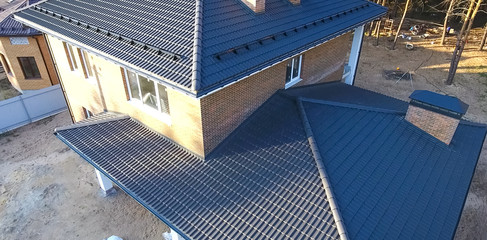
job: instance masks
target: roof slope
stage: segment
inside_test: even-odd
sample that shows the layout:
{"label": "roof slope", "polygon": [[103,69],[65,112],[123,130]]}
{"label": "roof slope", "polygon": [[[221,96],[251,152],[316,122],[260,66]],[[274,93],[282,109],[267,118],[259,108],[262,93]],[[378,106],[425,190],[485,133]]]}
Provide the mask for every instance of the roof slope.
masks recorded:
{"label": "roof slope", "polygon": [[[108,121],[106,116],[101,117],[102,122],[92,121],[57,130],[57,136],[81,154],[85,159],[107,175],[122,188],[170,226],[180,230],[183,236],[194,239],[337,239],[338,235],[328,201],[294,101],[275,95],[262,109],[242,126],[205,161],[195,157],[178,146],[146,128],[132,119],[115,116],[113,121]],[[288,118],[281,118],[279,114],[285,114]]]}
{"label": "roof slope", "polygon": [[21,23],[12,19],[11,14],[16,10],[25,7],[27,2],[30,4],[35,4],[40,0],[25,0],[23,1],[19,1],[15,3],[8,5],[4,11],[0,13],[0,36],[28,36],[41,34],[40,32],[34,29],[30,28],[23,27]]}
{"label": "roof slope", "polygon": [[[323,92],[340,92],[349,96],[325,95],[317,96],[316,90],[310,87],[278,92],[240,126],[204,161],[196,157],[165,138],[149,130],[131,118],[117,115],[104,114],[87,122],[56,130],[57,136],[89,162],[103,172],[149,210],[187,238],[196,239],[285,239],[339,239],[337,223],[344,223],[346,234],[350,239],[453,239],[487,130],[486,126],[462,121],[449,146],[406,121],[399,102],[377,108],[372,104],[394,100],[389,97],[358,88],[345,86],[341,83],[315,85]],[[338,212],[333,213],[328,198],[338,205]],[[364,100],[358,100],[362,95],[367,96]]]}
{"label": "roof slope", "polygon": [[[108,1],[94,0],[90,1],[76,0],[50,0],[15,14],[18,20],[51,34],[61,35],[92,48],[101,54],[113,56],[117,60],[161,77],[168,84],[195,95],[200,96],[269,66],[351,30],[385,13],[385,8],[364,0],[303,0],[298,7],[281,0],[267,0],[265,14],[254,14],[238,0],[209,0],[183,1],[177,0],[155,1],[130,1],[116,0]],[[158,54],[159,49],[172,55]],[[107,36],[107,31],[112,32],[111,36]]]}
{"label": "roof slope", "polygon": [[457,226],[486,132],[486,127],[461,122],[449,146],[426,133],[405,120],[402,114],[359,108],[361,107],[316,103],[304,101],[304,105],[327,171],[350,238],[357,239],[452,239]]}

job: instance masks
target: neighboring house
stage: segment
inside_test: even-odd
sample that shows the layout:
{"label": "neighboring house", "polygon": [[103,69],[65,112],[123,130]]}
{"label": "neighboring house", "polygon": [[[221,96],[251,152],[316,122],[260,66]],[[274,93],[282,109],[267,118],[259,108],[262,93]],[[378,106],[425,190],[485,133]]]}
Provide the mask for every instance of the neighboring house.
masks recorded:
{"label": "neighboring house", "polygon": [[346,61],[345,83],[353,84],[361,46],[364,24],[384,14],[385,8],[363,0],[328,1],[318,0],[283,0],[109,1],[87,1],[49,0],[16,13],[14,19],[45,33],[63,86],[74,125],[56,129],[56,135],[95,167],[102,188],[108,192],[114,182],[169,226],[175,239],[339,239],[402,238],[441,239],[453,237],[486,132],[486,126],[459,120],[468,107],[457,99],[428,92],[415,92],[410,105],[398,100],[338,82],[343,76]]}
{"label": "neighboring house", "polygon": [[26,90],[36,90],[58,84],[58,80],[52,60],[49,52],[46,40],[41,32],[25,26],[11,18],[11,13],[19,8],[25,7],[28,4],[34,4],[39,0],[32,0],[28,1],[20,0],[3,7],[6,9],[0,13],[0,60],[9,81],[18,91],[22,92]]}

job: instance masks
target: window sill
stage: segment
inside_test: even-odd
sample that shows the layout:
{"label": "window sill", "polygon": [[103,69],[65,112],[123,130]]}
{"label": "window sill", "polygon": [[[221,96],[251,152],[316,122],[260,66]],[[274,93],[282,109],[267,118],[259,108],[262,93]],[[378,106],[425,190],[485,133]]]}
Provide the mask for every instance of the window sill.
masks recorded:
{"label": "window sill", "polygon": [[294,79],[289,82],[285,84],[285,89],[287,89],[291,87],[296,84],[302,80],[302,78],[298,78]]}
{"label": "window sill", "polygon": [[165,113],[162,113],[157,110],[145,105],[139,100],[138,100],[133,99],[128,101],[130,104],[144,112],[161,121],[167,125],[170,126],[172,125],[170,115]]}

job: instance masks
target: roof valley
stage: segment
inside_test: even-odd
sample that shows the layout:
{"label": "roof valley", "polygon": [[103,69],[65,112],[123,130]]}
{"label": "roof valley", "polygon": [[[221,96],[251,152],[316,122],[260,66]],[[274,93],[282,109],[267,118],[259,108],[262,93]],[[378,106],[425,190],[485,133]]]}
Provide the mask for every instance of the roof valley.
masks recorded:
{"label": "roof valley", "polygon": [[326,193],[326,197],[329,203],[336,226],[341,240],[349,240],[346,229],[345,224],[342,217],[335,197],[334,196],[330,181],[327,173],[319,150],[314,138],[313,133],[300,97],[296,98],[296,102],[303,125],[313,156],[315,160],[322,183],[324,189]]}

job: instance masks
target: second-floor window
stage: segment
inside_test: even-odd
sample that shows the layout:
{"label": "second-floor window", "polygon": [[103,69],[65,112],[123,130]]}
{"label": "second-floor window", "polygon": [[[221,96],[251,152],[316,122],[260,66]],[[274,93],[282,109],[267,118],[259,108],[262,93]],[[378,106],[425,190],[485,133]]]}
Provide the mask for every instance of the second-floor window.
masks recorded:
{"label": "second-floor window", "polygon": [[168,114],[170,113],[169,109],[168,96],[166,87],[151,80],[146,77],[137,74],[129,70],[125,69],[125,74],[128,87],[129,91],[130,99],[142,102],[143,104],[164,114]]}
{"label": "second-floor window", "polygon": [[90,78],[94,77],[92,68],[90,62],[89,56],[87,52],[84,50],[78,48],[78,53],[80,58],[83,71],[85,78]]}
{"label": "second-floor window", "polygon": [[63,43],[65,50],[68,61],[68,62],[70,66],[71,71],[77,70],[77,63],[75,58],[74,51],[72,45],[69,44],[65,42],[63,42]]}
{"label": "second-floor window", "polygon": [[302,55],[300,55],[292,58],[288,61],[286,69],[286,73],[285,88],[291,87],[291,86],[295,84],[301,80],[301,71]]}
{"label": "second-floor window", "polygon": [[18,59],[25,77],[25,79],[32,79],[41,78],[41,76],[34,57],[18,57]]}

